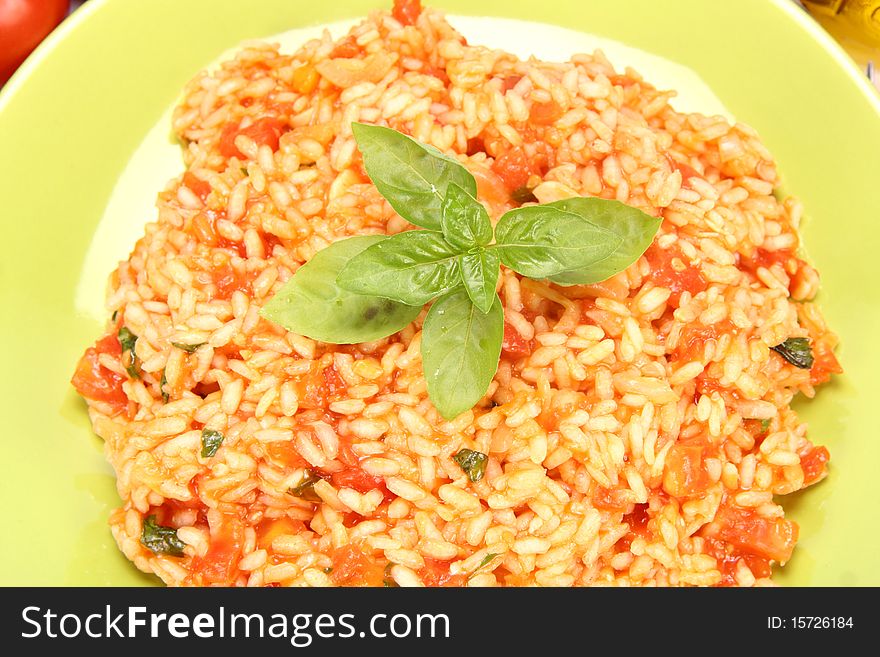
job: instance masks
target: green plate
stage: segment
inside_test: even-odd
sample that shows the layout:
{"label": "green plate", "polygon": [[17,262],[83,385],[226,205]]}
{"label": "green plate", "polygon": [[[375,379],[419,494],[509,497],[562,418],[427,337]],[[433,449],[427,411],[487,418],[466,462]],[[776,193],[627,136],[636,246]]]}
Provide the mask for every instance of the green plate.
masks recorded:
{"label": "green plate", "polygon": [[[386,1],[198,0],[91,0],[36,51],[0,95],[0,178],[5,249],[0,264],[0,340],[3,368],[0,442],[4,472],[0,480],[4,539],[0,543],[0,585],[130,585],[156,582],[139,572],[119,554],[107,528],[107,513],[118,503],[112,471],[104,460],[100,441],[91,433],[84,405],[67,383],[78,358],[101,330],[93,320],[75,313],[74,294],[89,243],[116,180],[135,148],[195,72],[238,42],[300,26],[359,16]],[[799,404],[815,442],[827,445],[834,456],[830,478],[789,503],[790,514],[801,524],[801,540],[792,560],[780,573],[779,582],[800,585],[880,585],[876,504],[880,494],[880,452],[873,396],[879,394],[877,332],[880,327],[880,260],[876,235],[880,205],[880,100],[841,50],[788,0],[739,0],[732,2],[629,0],[612,1],[548,0],[538,3],[513,3],[508,0],[444,0],[434,3],[453,13],[504,16],[552,23],[609,37],[689,66],[709,84],[734,115],[758,129],[779,162],[787,190],[803,198],[808,213],[803,234],[810,255],[823,275],[822,306],[831,325],[843,338],[839,356],[847,372],[808,403]]]}

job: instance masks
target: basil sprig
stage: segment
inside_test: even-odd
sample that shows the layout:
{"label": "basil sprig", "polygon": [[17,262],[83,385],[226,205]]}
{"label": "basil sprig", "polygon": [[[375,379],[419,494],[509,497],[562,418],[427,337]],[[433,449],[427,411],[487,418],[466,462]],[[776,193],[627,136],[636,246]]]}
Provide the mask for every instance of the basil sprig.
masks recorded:
{"label": "basil sprig", "polygon": [[334,242],[300,267],[261,311],[262,316],[290,330],[323,342],[342,344],[367,342],[391,335],[415,320],[424,304],[434,301],[422,325],[421,353],[428,395],[441,415],[449,420],[476,405],[485,394],[497,370],[504,330],[503,308],[496,292],[501,264],[526,277],[549,280],[563,286],[597,283],[631,266],[652,242],[661,220],[618,202],[595,198],[578,198],[517,208],[503,214],[494,230],[486,208],[476,199],[477,187],[474,177],[459,161],[390,128],[355,123],[351,125],[368,175],[384,197],[401,216],[420,228],[390,236],[358,236]]}

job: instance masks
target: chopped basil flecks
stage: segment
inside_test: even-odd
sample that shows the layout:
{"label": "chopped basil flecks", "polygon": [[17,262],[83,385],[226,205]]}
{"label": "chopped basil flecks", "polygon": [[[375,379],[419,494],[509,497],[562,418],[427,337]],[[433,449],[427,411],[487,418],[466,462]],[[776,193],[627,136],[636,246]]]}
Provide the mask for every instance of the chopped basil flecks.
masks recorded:
{"label": "chopped basil flecks", "polygon": [[771,348],[778,353],[787,361],[798,368],[805,369],[809,369],[813,366],[814,359],[808,338],[789,338],[782,343]]}
{"label": "chopped basil flecks", "polygon": [[168,403],[170,397],[169,392],[165,391],[165,387],[167,383],[167,380],[165,370],[163,369],[159,385],[163,403]]}
{"label": "chopped basil flecks", "polygon": [[207,343],[204,342],[195,344],[187,344],[175,342],[171,342],[172,346],[182,350],[190,354],[194,353],[197,349]]}
{"label": "chopped basil flecks", "polygon": [[134,379],[139,379],[140,375],[138,371],[135,351],[135,347],[138,337],[131,332],[127,327],[123,326],[119,330],[117,336],[119,342],[123,353],[123,364],[130,377]]}
{"label": "chopped basil flecks", "polygon": [[462,449],[451,458],[458,464],[468,477],[471,482],[477,482],[481,480],[484,475],[488,459],[486,454],[468,449]]}
{"label": "chopped basil flecks", "polygon": [[768,432],[771,421],[771,419],[765,419],[761,421],[761,426],[760,424],[762,434],[767,433],[767,430]]}
{"label": "chopped basil flecks", "polygon": [[209,429],[203,429],[201,436],[202,447],[201,454],[202,458],[208,458],[215,455],[226,437],[221,432]]}
{"label": "chopped basil flecks", "polygon": [[178,537],[177,532],[174,528],[158,525],[155,521],[155,515],[151,515],[144,520],[141,539],[141,543],[155,554],[161,554],[173,556],[183,556],[185,545]]}
{"label": "chopped basil flecks", "polygon": [[295,497],[298,497],[308,501],[318,501],[320,498],[314,490],[314,485],[322,478],[307,469],[304,478],[295,486],[291,488],[288,492]]}

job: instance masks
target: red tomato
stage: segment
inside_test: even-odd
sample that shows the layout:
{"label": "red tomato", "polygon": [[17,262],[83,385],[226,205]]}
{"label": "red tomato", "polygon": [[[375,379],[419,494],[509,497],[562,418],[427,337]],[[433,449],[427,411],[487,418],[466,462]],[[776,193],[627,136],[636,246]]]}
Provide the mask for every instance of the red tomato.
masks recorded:
{"label": "red tomato", "polygon": [[197,196],[204,202],[211,191],[211,187],[209,183],[199,178],[188,170],[183,177],[183,185],[190,189]]}
{"label": "red tomato", "polygon": [[501,178],[508,190],[512,191],[525,186],[532,172],[532,168],[522,148],[515,147],[496,158],[491,167],[494,172]]}
{"label": "red tomato", "polygon": [[742,559],[756,578],[765,578],[771,576],[771,569],[769,559],[743,552],[724,542],[712,539],[705,539],[705,552],[716,559],[717,566],[722,576],[718,586],[727,587],[736,585],[736,577],[737,565]]}
{"label": "red tomato", "polygon": [[98,359],[100,354],[109,354],[117,357],[121,356],[121,347],[116,336],[112,334],[101,339],[92,347],[88,348],[80,360],[71,381],[76,390],[86,398],[107,403],[113,407],[117,414],[125,410],[128,404],[128,399],[122,387],[124,377],[100,365]]}
{"label": "red tomato", "polygon": [[449,573],[450,562],[429,558],[425,558],[425,567],[419,570],[419,574],[427,587],[461,587],[466,586],[468,578],[466,574],[461,574],[453,575]]}
{"label": "red tomato", "polygon": [[801,465],[804,475],[804,483],[806,487],[824,478],[826,471],[826,464],[830,458],[829,451],[824,447],[813,447],[810,451],[801,456]]}
{"label": "red tomato", "polygon": [[813,342],[813,348],[814,362],[810,372],[810,383],[815,386],[829,381],[832,374],[841,374],[843,370],[832,349],[825,341],[820,339]]}
{"label": "red tomato", "polygon": [[706,289],[708,284],[697,267],[690,265],[688,260],[678,248],[674,247],[664,249],[659,247],[654,242],[645,253],[650,269],[648,277],[655,285],[670,289],[672,293],[669,299],[670,306],[677,308],[683,292],[687,291],[694,295]]}
{"label": "red tomato", "polygon": [[30,53],[65,17],[68,7],[68,0],[0,0],[0,75],[0,86],[7,80]]}
{"label": "red tomato", "polygon": [[562,116],[563,112],[562,108],[553,100],[546,102],[536,102],[530,107],[529,118],[532,123],[543,125],[548,125],[553,123]]}
{"label": "red tomato", "polygon": [[357,43],[354,37],[348,36],[332,50],[330,54],[330,58],[352,58],[358,56],[362,52],[361,48]]}
{"label": "red tomato", "polygon": [[208,550],[204,556],[193,558],[191,565],[193,576],[201,586],[214,585],[228,586],[232,585],[237,577],[237,563],[241,555],[241,551],[244,540],[244,525],[238,517],[230,515],[225,515],[221,525],[216,531],[212,531]]}
{"label": "red tomato", "polygon": [[361,493],[366,493],[377,488],[385,490],[382,478],[372,476],[357,466],[353,466],[331,474],[331,482],[336,488],[340,488],[344,487],[353,489]]}
{"label": "red tomato", "polygon": [[332,556],[332,569],[330,573],[330,579],[338,586],[370,586],[377,587],[382,586],[385,578],[384,567],[373,558],[367,555],[359,548],[351,544],[335,549]]}
{"label": "red tomato", "polygon": [[421,0],[394,0],[392,15],[395,19],[403,25],[413,25],[422,11]]}
{"label": "red tomato", "polygon": [[709,340],[716,340],[726,333],[736,333],[736,328],[727,318],[714,324],[700,327],[691,325],[683,329],[675,349],[671,355],[673,359],[688,361],[702,360],[705,344]]}
{"label": "red tomato", "polygon": [[212,298],[227,299],[231,298],[234,291],[250,292],[250,286],[253,280],[256,276],[256,272],[241,272],[227,263],[221,267],[216,268],[212,273],[213,280],[218,292]]}
{"label": "red tomato", "polygon": [[280,136],[288,129],[284,122],[274,117],[263,117],[246,127],[241,129],[237,123],[230,123],[225,126],[221,134],[219,149],[222,155],[227,158],[236,157],[240,159],[245,159],[243,155],[235,145],[235,139],[240,135],[246,136],[253,140],[257,145],[268,145],[274,151],[278,149]]}
{"label": "red tomato", "polygon": [[727,542],[740,551],[784,564],[790,558],[798,537],[798,527],[796,523],[782,518],[766,518],[760,515],[753,509],[721,504],[712,524],[718,527],[709,538],[719,538]]}
{"label": "red tomato", "polygon": [[629,505],[628,497],[623,489],[610,489],[602,487],[597,487],[594,491],[591,498],[592,504],[596,507],[603,510],[613,512],[623,512]]}
{"label": "red tomato", "polygon": [[509,323],[505,321],[502,346],[502,354],[510,358],[516,359],[530,355],[533,349],[533,341],[527,340]]}
{"label": "red tomato", "polygon": [[679,442],[674,445],[667,454],[662,485],[665,492],[674,497],[681,498],[702,495],[712,483],[704,466],[704,460],[707,448],[704,444],[693,442]]}

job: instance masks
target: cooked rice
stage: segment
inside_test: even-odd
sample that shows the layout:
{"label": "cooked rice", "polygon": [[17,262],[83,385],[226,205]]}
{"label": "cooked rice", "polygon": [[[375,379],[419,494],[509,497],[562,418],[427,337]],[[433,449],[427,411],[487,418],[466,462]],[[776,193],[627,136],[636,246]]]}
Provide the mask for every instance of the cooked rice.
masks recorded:
{"label": "cooked rice", "polygon": [[[773,159],[752,128],[723,119],[676,112],[668,103],[674,93],[655,89],[631,69],[619,74],[600,52],[559,63],[528,61],[466,43],[437,10],[424,10],[413,25],[403,25],[388,11],[374,13],[337,43],[327,34],[289,55],[266,43],[249,43],[214,73],[200,73],[187,87],[172,124],[183,145],[188,174],[158,195],[158,217],[110,279],[108,310],[118,313],[107,334],[125,324],[135,335],[140,380],[129,378],[118,353],[92,349],[93,370],[121,387],[125,398],[88,399],[90,416],[116,474],[122,506],[109,518],[113,535],[128,559],[172,585],[468,585],[769,585],[771,563],[788,559],[798,532],[773,497],[794,492],[824,477],[827,452],[812,445],[789,403],[798,391],[808,395],[837,368],[831,351],[836,343],[814,303],[817,272],[796,255],[801,204],[774,196],[779,180]],[[540,203],[578,195],[616,199],[666,219],[650,251],[629,269],[598,285],[563,288],[529,280],[503,269],[499,289],[508,323],[505,353],[485,399],[452,422],[442,419],[427,398],[419,351],[421,319],[390,338],[353,346],[328,345],[288,332],[258,316],[258,310],[317,250],[350,235],[400,232],[409,228],[365,177],[350,127],[352,120],[388,125],[455,156],[474,173],[495,220],[510,206],[501,155],[517,147],[538,166],[526,181]],[[184,557],[154,554],[140,542],[144,519],[153,514],[186,544]],[[769,349],[795,335],[810,337],[817,360],[812,370],[796,369]],[[490,455],[484,479],[472,484],[451,457],[464,447]],[[201,457],[201,429],[222,431],[226,439],[214,457]],[[323,472],[308,500],[290,494],[311,469]],[[191,355],[170,343],[199,346]]]}

